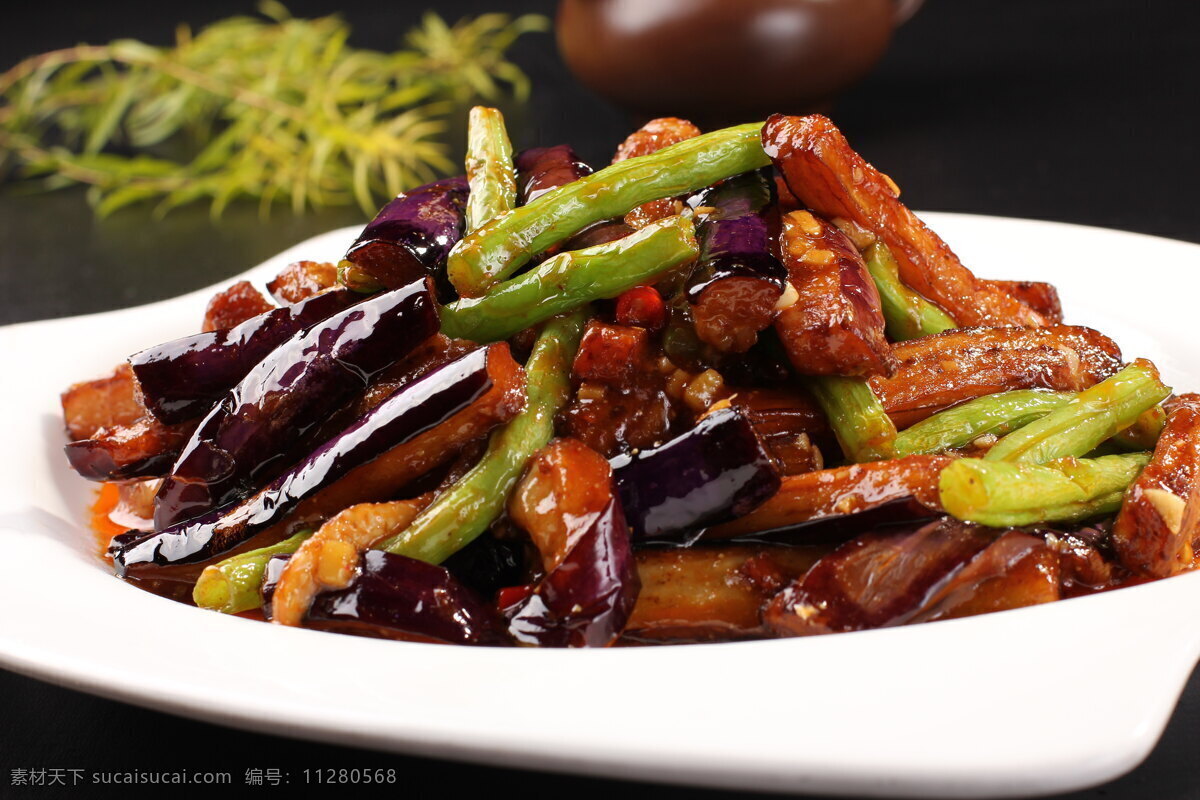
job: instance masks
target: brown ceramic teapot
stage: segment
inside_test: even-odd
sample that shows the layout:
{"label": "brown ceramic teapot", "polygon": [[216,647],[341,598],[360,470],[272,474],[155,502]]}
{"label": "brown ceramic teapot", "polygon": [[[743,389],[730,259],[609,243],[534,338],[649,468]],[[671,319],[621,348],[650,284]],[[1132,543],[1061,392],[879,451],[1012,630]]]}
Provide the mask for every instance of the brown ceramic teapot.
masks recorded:
{"label": "brown ceramic teapot", "polygon": [[798,113],[825,109],[836,94],[863,77],[884,53],[894,29],[915,12],[923,0],[561,0],[556,21],[558,46],[569,67],[584,84],[639,117],[681,115],[707,127],[766,116],[775,111]]}

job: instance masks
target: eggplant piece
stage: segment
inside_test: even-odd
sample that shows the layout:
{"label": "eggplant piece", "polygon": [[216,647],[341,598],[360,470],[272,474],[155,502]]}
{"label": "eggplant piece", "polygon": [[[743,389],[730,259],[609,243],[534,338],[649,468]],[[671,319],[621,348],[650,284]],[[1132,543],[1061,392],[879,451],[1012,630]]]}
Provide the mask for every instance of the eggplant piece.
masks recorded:
{"label": "eggplant piece", "polygon": [[885,333],[885,322],[879,292],[862,256],[845,234],[829,223],[806,211],[794,211],[784,217],[781,250],[792,285],[797,293],[796,302],[781,311],[774,326],[796,371],[806,375],[833,376],[891,375],[896,363]]}
{"label": "eggplant piece", "polygon": [[593,170],[577,156],[572,147],[564,144],[550,147],[540,147],[527,149],[517,154],[514,159],[514,165],[517,171],[517,186],[522,206],[527,204],[553,189],[592,174]]}
{"label": "eggplant piece", "polygon": [[156,500],[155,525],[160,531],[244,497],[292,464],[308,447],[323,421],[357,392],[364,391],[371,377],[397,361],[438,331],[438,314],[426,277],[399,289],[389,291],[352,306],[293,336],[253,367],[199,425],[163,485]]}
{"label": "eggplant piece", "polygon": [[924,602],[919,610],[908,620],[909,624],[962,617],[1041,604],[1058,600],[1062,595],[1060,582],[1061,564],[1059,555],[1043,539],[1014,529],[1003,534],[977,555]]}
{"label": "eggplant piece", "polygon": [[238,503],[224,506],[149,534],[123,534],[114,538],[111,552],[118,575],[136,577],[139,572],[153,572],[156,567],[195,563],[225,552],[278,522],[306,498],[311,497],[360,466],[440,425],[489,391],[494,384],[492,370],[507,374],[516,368],[504,347],[475,351],[396,391],[392,396],[332,439],[328,440],[257,493]]}
{"label": "eggplant piece", "polygon": [[939,411],[978,396],[1019,389],[1047,389],[1055,391],[1081,391],[1116,373],[1121,367],[1120,349],[1110,338],[1089,328],[1076,326],[1054,326],[1038,328],[1000,327],[961,328],[900,343],[891,349],[899,364],[892,375],[871,377],[868,382],[899,430],[907,427]]}
{"label": "eggplant piece", "polygon": [[726,521],[748,513],[777,492],[781,481],[772,459],[757,436],[750,421],[737,408],[727,407],[715,411],[704,418],[693,428],[661,446],[612,459],[614,478],[633,535],[640,539],[667,536]]}
{"label": "eggplant piece", "polygon": [[919,528],[887,533],[869,533],[851,540],[817,562],[808,572],[773,598],[764,611],[764,619],[773,632],[782,636],[803,636],[892,626],[906,623],[922,609],[922,604],[992,541],[994,532],[947,517]]}
{"label": "eggplant piece", "polygon": [[619,500],[614,495],[599,513],[592,515],[590,522],[560,564],[547,574],[526,598],[504,610],[509,622],[509,633],[520,644],[556,647],[597,647],[609,645],[619,637],[635,605],[640,585],[630,535]]}
{"label": "eggplant piece", "polygon": [[704,539],[721,539],[784,532],[803,532],[808,539],[847,529],[845,523],[856,532],[891,521],[900,521],[937,515],[942,512],[938,491],[938,481],[942,469],[954,461],[952,457],[936,455],[916,455],[897,459],[856,464],[784,477],[776,493],[752,511],[728,522],[706,529]]}
{"label": "eggplant piece", "polygon": [[775,315],[775,307],[786,287],[788,272],[773,253],[772,235],[764,213],[773,206],[772,187],[764,170],[732,177],[697,197],[693,203],[698,207],[713,209],[697,230],[701,250],[697,265],[687,283],[686,290],[697,334],[701,340],[724,352],[745,352],[755,343],[759,332],[769,326]]}
{"label": "eggplant piece", "polygon": [[120,481],[161,477],[167,474],[191,435],[194,426],[184,423],[180,425],[166,425],[151,416],[145,416],[131,424],[101,429],[90,438],[69,442],[64,448],[70,466],[83,478],[95,481]]}
{"label": "eggplant piece", "polygon": [[635,554],[642,588],[621,640],[648,643],[689,642],[757,638],[769,635],[760,618],[763,604],[793,580],[799,578],[822,556],[829,552],[830,547],[773,545],[755,543],[715,547],[697,546],[689,548],[651,548],[640,550]]}
{"label": "eggplant piece", "polygon": [[524,542],[499,539],[489,534],[483,534],[444,561],[442,565],[460,582],[483,597],[492,597],[502,588],[520,584],[527,578],[526,557],[526,546]]}
{"label": "eggplant piece", "polygon": [[382,208],[344,255],[343,265],[347,262],[361,273],[387,289],[397,289],[428,276],[434,279],[439,299],[447,303],[456,297],[445,274],[444,266],[450,250],[462,237],[465,226],[465,212],[469,187],[465,177],[459,176],[434,182],[399,195]]}
{"label": "eggplant piece", "polygon": [[[363,556],[359,573],[347,588],[319,593],[314,600],[303,625],[319,630],[397,640],[474,645],[509,645],[503,621],[495,609],[458,581],[447,568],[378,550],[369,550]],[[290,556],[275,556],[267,563],[262,590],[265,616],[270,619],[274,589]]]}
{"label": "eggplant piece", "polygon": [[525,372],[511,357],[507,344],[498,343],[478,352],[496,351],[488,354],[488,371],[493,385],[468,406],[435,427],[358,467],[302,502],[288,520],[286,533],[305,525],[315,526],[347,507],[366,502],[380,502],[399,495],[410,496],[434,489],[437,481],[444,479],[444,475],[430,472],[452,460],[460,460],[485,438],[492,429],[512,419],[525,407]]}
{"label": "eggplant piece", "polygon": [[256,365],[292,336],[363,300],[363,296],[347,290],[338,290],[317,295],[294,305],[274,309],[254,317],[234,327],[186,336],[141,351],[128,358],[146,409],[163,423],[176,424],[205,414]]}

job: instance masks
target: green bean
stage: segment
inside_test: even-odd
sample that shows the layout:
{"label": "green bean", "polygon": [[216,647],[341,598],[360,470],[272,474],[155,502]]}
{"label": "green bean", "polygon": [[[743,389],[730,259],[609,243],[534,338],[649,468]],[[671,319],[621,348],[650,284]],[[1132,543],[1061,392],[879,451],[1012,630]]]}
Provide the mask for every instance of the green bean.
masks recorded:
{"label": "green bean", "polygon": [[761,122],[719,130],[684,141],[651,154],[622,161],[595,173],[552,190],[513,212],[491,221],[458,242],[448,258],[447,271],[451,281],[462,297],[480,297],[494,284],[510,276],[533,257],[596,222],[621,216],[645,202],[685,194],[708,186],[724,178],[770,164],[760,142]]}
{"label": "green bean", "polygon": [[897,435],[895,443],[896,455],[931,454],[965,447],[978,437],[988,434],[1002,436],[1039,419],[1070,400],[1075,394],[1030,390],[1018,390],[979,397],[938,413],[908,428]]}
{"label": "green bean", "polygon": [[888,335],[897,341],[905,341],[959,327],[953,318],[943,310],[903,284],[899,276],[898,265],[888,248],[878,241],[865,252],[866,264],[879,292]]}
{"label": "green bean", "polygon": [[824,411],[847,458],[854,462],[866,462],[893,457],[896,428],[865,379],[853,377],[828,376],[809,379],[808,387]]}
{"label": "green bean", "polygon": [[673,216],[654,223],[622,239],[578,251],[561,253],[522,275],[498,285],[482,298],[463,298],[441,309],[442,332],[448,336],[482,342],[502,340],[536,323],[602,298],[611,298],[682,264],[695,260],[698,250],[692,221],[680,216]]}
{"label": "green bean", "polygon": [[467,138],[466,170],[470,191],[465,213],[467,233],[511,210],[516,206],[516,187],[513,163],[513,153],[502,113],[494,108],[477,106],[470,109]]}
{"label": "green bean", "polygon": [[1151,453],[1129,453],[1089,459],[1064,458],[1044,464],[997,462],[973,458],[959,459],[943,469],[939,481],[939,492],[942,505],[949,514],[963,520],[996,527],[1022,526],[1051,522],[1075,522],[1118,511],[1125,490],[1137,477],[1149,461]]}
{"label": "green bean", "polygon": [[458,481],[437,497],[406,529],[376,546],[380,549],[438,564],[483,533],[503,511],[509,496],[532,455],[552,439],[555,415],[568,401],[570,390],[569,373],[587,315],[586,310],[581,309],[548,322],[537,340],[527,363],[527,402],[525,410],[492,436],[486,451],[478,463]]}
{"label": "green bean", "polygon": [[1138,416],[1168,396],[1171,390],[1161,383],[1156,369],[1149,361],[1138,359],[1114,375],[1082,392],[1045,416],[1002,438],[984,457],[991,461],[1010,461],[1036,464],[1070,456],[1084,456],[1119,431],[1134,423]]}
{"label": "green bean", "polygon": [[289,555],[295,553],[303,542],[312,535],[312,531],[303,531],[274,545],[250,551],[231,557],[205,568],[194,586],[193,599],[197,606],[231,614],[238,613],[259,607],[261,603],[260,589],[266,564],[274,555]]}

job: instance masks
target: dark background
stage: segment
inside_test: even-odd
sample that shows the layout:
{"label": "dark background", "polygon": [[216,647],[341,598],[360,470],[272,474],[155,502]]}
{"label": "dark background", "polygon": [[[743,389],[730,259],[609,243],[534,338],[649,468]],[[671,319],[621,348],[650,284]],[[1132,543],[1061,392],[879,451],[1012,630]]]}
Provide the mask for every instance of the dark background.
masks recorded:
{"label": "dark background", "polygon": [[[1200,4],[1190,0],[933,0],[898,34],[890,52],[870,78],[840,99],[833,115],[858,149],[902,184],[907,201],[917,208],[1064,220],[1200,241],[1196,204],[1197,79],[1200,75]],[[76,314],[148,302],[211,284],[243,271],[285,247],[325,230],[365,221],[354,207],[295,218],[281,208],[264,221],[254,208],[234,208],[215,225],[202,205],[178,211],[158,222],[136,208],[96,222],[77,191],[28,197],[0,189],[0,323]],[[459,794],[479,785],[502,795],[719,796],[711,793],[445,763],[228,731],[72,692],[0,671],[0,795],[7,795],[11,768],[158,769],[229,769],[238,785],[246,768],[363,767],[396,768],[406,795]],[[196,25],[253,9],[249,0],[212,0],[189,10],[161,2],[104,2],[29,5],[0,25],[0,70],[28,55],[81,42],[130,37],[166,44],[179,21]],[[549,37],[531,35],[513,53],[532,79],[535,91],[526,113],[509,118],[516,147],[571,141],[586,159],[603,163],[630,128],[626,116],[577,85],[563,67]],[[1161,743],[1145,764],[1122,780],[1074,797],[1200,797],[1195,755],[1200,744],[1200,677],[1194,677]],[[292,2],[287,4],[298,17],[340,12],[355,26],[355,45],[393,50],[401,33],[429,6],[451,20],[467,12],[553,10],[552,2],[483,0]],[[703,69],[737,68],[715,57]],[[28,796],[50,796],[54,789],[30,790]],[[1131,676],[1113,675],[1114,691]],[[1116,285],[1118,275],[1096,275]]]}

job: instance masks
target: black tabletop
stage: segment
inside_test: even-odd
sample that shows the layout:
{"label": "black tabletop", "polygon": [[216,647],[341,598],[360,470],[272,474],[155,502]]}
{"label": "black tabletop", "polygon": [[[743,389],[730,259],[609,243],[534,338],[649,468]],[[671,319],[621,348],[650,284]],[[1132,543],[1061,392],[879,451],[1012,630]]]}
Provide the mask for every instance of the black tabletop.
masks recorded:
{"label": "black tabletop", "polygon": [[[1199,4],[1186,0],[970,0],[933,0],[898,34],[888,55],[870,78],[841,98],[833,114],[856,147],[903,185],[907,201],[917,208],[1064,220],[1200,241],[1194,187],[1200,175],[1196,157]],[[722,794],[609,781],[440,762],[226,730],[97,698],[0,670],[0,796],[117,795],[91,787],[19,789],[10,785],[14,770],[220,770],[232,772],[238,789],[258,775],[269,785],[275,769],[297,778],[304,768],[396,769],[405,793],[457,795],[480,785],[493,792],[540,795],[715,796]],[[311,235],[364,220],[357,209],[332,210],[297,217],[281,209],[265,220],[252,208],[235,207],[215,223],[203,207],[183,209],[158,220],[135,208],[97,222],[77,191],[31,197],[0,190],[0,323],[64,316],[148,302],[218,282]],[[211,0],[191,10],[159,2],[30,4],[0,27],[0,65],[43,50],[128,36],[166,44],[179,21],[197,25],[252,8],[248,0]],[[603,162],[630,127],[626,116],[575,83],[555,53],[550,36],[522,39],[514,55],[533,80],[532,102],[509,120],[517,146],[570,141],[586,159]],[[1144,765],[1114,783],[1072,797],[1170,798],[1200,796],[1194,753],[1200,731],[1200,676],[1194,676],[1162,741]],[[389,50],[428,5],[448,18],[495,9],[553,11],[549,0],[442,0],[422,2],[293,2],[290,10],[304,17],[340,11],[355,27],[354,44]],[[718,59],[704,68],[730,68]]]}

